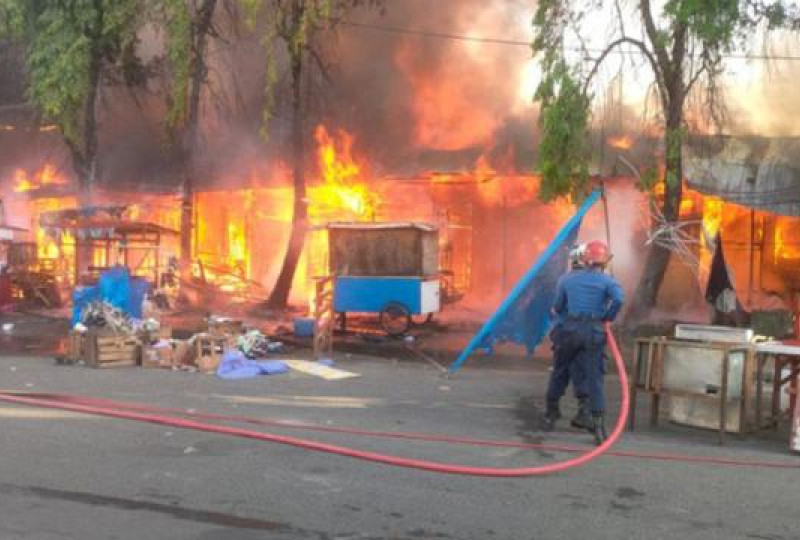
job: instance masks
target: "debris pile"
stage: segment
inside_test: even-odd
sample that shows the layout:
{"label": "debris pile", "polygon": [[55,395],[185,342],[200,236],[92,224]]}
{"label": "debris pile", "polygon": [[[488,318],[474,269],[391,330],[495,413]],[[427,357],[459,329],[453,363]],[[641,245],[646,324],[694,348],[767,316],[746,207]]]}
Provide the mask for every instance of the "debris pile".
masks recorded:
{"label": "debris pile", "polygon": [[75,327],[76,330],[84,332],[90,329],[104,330],[116,334],[123,334],[134,335],[137,329],[138,323],[129,315],[122,310],[113,306],[109,303],[102,300],[90,302],[82,311],[80,315],[80,321]]}

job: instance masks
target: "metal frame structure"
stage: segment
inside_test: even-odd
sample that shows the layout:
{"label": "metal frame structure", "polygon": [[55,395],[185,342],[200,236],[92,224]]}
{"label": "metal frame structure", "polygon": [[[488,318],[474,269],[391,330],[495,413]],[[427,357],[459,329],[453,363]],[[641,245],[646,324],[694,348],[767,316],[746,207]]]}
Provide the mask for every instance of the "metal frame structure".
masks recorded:
{"label": "metal frame structure", "polygon": [[[630,393],[629,430],[635,430],[636,410],[636,397],[640,390],[651,394],[650,423],[654,428],[659,422],[661,397],[665,395],[697,397],[718,401],[720,405],[718,438],[720,445],[724,444],[726,436],[729,386],[730,356],[732,352],[745,352],[742,374],[742,393],[740,407],[739,425],[735,433],[744,434],[749,431],[747,420],[749,405],[753,398],[751,394],[753,385],[754,368],[756,352],[755,348],[748,344],[678,341],[659,336],[654,338],[640,338],[635,340],[635,352],[631,368]],[[664,387],[665,349],[668,347],[699,348],[721,350],[721,372],[719,393],[711,394]]]}

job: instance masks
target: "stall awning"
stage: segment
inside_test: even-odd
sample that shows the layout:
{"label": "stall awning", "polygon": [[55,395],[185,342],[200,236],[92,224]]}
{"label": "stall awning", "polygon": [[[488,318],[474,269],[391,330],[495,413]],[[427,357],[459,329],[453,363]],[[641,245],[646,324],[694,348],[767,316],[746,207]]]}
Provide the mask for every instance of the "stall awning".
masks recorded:
{"label": "stall awning", "polygon": [[800,216],[800,138],[726,137],[709,137],[695,139],[685,147],[685,168],[684,173],[690,187],[704,194],[719,197],[725,201],[758,210],[786,216]]}

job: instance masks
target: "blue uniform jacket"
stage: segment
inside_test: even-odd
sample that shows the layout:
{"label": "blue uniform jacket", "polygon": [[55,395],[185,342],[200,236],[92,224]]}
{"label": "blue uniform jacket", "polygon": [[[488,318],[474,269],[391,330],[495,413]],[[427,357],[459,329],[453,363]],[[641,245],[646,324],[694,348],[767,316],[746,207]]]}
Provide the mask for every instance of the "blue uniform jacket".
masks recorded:
{"label": "blue uniform jacket", "polygon": [[580,269],[565,274],[558,281],[553,310],[559,320],[569,317],[583,317],[606,321],[613,321],[617,315],[623,303],[624,295],[621,287],[615,279],[598,270],[588,269]]}

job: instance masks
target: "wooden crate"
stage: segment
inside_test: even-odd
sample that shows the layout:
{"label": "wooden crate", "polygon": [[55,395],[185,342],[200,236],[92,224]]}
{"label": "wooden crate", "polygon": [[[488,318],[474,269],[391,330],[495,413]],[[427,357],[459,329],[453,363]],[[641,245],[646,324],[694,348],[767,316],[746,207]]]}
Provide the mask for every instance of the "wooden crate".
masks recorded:
{"label": "wooden crate", "polygon": [[137,335],[142,344],[148,344],[157,342],[161,340],[168,340],[172,338],[172,327],[161,326],[158,330],[153,331],[141,330]]}
{"label": "wooden crate", "polygon": [[128,336],[120,336],[105,334],[87,334],[84,344],[84,359],[87,365],[97,368],[105,368],[135,366],[139,363],[140,343],[136,338]]}
{"label": "wooden crate", "polygon": [[200,334],[195,337],[195,349],[194,360],[199,370],[203,372],[214,372],[219,365],[223,353],[230,343],[229,338],[207,334]]}
{"label": "wooden crate", "polygon": [[72,330],[69,334],[69,341],[67,358],[71,363],[75,363],[83,359],[85,354],[85,347],[86,337],[84,333]]}

